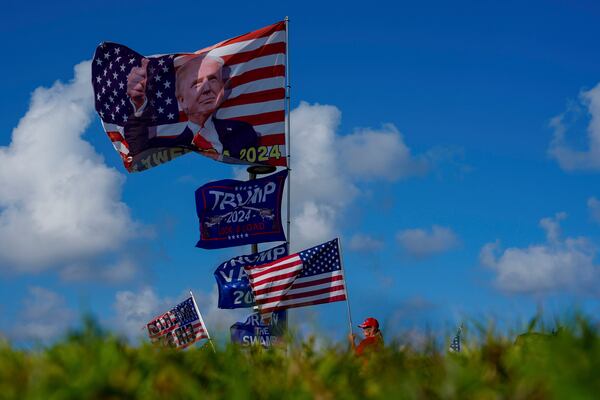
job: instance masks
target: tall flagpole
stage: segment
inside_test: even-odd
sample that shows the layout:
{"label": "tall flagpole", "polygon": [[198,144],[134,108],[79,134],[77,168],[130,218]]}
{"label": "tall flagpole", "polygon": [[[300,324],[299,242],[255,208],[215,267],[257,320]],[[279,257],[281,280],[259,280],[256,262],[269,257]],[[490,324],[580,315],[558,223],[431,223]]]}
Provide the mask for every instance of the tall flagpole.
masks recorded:
{"label": "tall flagpole", "polygon": [[202,316],[197,305],[197,303],[194,296],[192,291],[190,289],[189,292],[192,298],[194,305],[196,311],[198,315],[203,328],[206,332],[207,338],[209,342],[211,345],[213,352],[217,353],[216,352],[214,345],[211,338],[207,327],[203,320]]}
{"label": "tall flagpole", "polygon": [[[291,145],[292,142],[290,133],[291,127],[290,121],[291,113],[290,105],[291,101],[291,92],[292,86],[290,83],[290,18],[286,15],[284,19],[285,23],[285,106],[286,110],[285,117],[285,154],[288,174],[287,179],[287,225],[286,234],[288,255],[292,251],[291,244],[292,246],[291,235],[291,229],[292,221],[291,217],[292,207],[291,201],[292,197],[292,175],[291,158],[290,154],[292,146]],[[285,317],[285,331],[287,332],[288,328],[289,314]],[[288,346],[288,354],[290,350]]]}
{"label": "tall flagpole", "polygon": [[285,63],[286,75],[285,73],[286,87],[286,153],[288,177],[287,178],[287,230],[286,235],[288,248],[288,252],[291,252],[291,239],[290,235],[291,219],[291,154],[290,156],[291,148],[291,138],[290,129],[291,125],[290,122],[291,112],[290,108],[291,100],[290,70],[289,61],[289,18],[287,15],[284,20],[285,22],[286,42]]}
{"label": "tall flagpole", "polygon": [[348,287],[346,278],[346,274],[344,266],[343,255],[341,243],[341,239],[339,237],[338,240],[338,249],[339,251],[341,268],[343,272],[344,281],[344,285],[346,298],[347,310],[348,320],[349,324],[350,334],[352,334],[353,325],[352,322],[350,306],[349,302]]}

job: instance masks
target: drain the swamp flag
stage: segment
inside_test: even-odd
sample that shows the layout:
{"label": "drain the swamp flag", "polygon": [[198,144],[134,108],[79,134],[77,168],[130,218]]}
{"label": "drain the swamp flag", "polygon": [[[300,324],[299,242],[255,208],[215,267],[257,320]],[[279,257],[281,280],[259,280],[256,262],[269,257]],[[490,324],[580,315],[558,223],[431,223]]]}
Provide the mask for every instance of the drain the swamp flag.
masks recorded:
{"label": "drain the swamp flag", "polygon": [[285,332],[287,322],[287,310],[272,313],[269,323],[263,322],[260,313],[254,313],[247,317],[244,323],[240,321],[231,326],[230,331],[231,342],[240,344],[242,346],[246,346],[259,345],[266,348],[276,345],[281,342],[282,337]]}
{"label": "drain the swamp flag", "polygon": [[144,56],[123,45],[106,41],[97,47],[92,63],[92,81],[96,110],[101,118],[104,129],[129,172],[146,170],[190,152],[195,152],[221,162],[240,164],[285,166],[285,94],[286,22],[280,22],[192,53],[180,53],[150,56]]}
{"label": "drain the swamp flag", "polygon": [[286,241],[281,218],[281,204],[284,185],[288,173],[286,169],[263,178],[248,181],[241,181],[229,179],[208,183],[197,189],[195,193],[197,213],[200,226],[200,240],[196,243],[197,248],[213,249],[276,241]]}

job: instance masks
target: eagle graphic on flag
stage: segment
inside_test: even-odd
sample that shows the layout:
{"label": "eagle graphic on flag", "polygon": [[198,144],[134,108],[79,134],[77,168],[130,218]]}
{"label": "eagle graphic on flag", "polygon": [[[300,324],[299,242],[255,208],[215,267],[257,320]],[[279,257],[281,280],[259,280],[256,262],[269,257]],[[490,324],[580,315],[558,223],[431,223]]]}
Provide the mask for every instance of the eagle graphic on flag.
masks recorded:
{"label": "eagle graphic on flag", "polygon": [[343,301],[347,299],[345,284],[339,247],[339,238],[288,256],[266,264],[252,266],[248,265],[244,266],[252,289],[256,304],[262,314],[269,314],[275,311],[292,308],[332,302]]}
{"label": "eagle graphic on flag", "polygon": [[285,125],[286,25],[283,21],[194,52],[159,55],[146,57],[123,45],[105,41],[97,47],[92,63],[92,81],[96,108],[106,132],[123,161],[125,168],[130,172],[142,171],[164,163],[189,152],[196,152],[218,161],[237,164],[286,166],[285,141]]}

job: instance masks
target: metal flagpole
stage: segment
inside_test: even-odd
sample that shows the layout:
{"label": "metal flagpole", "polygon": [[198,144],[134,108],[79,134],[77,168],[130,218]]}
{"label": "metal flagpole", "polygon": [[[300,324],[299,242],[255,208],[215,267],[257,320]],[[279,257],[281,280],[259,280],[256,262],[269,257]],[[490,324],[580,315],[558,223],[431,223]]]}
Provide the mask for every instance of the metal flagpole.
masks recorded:
{"label": "metal flagpole", "polygon": [[[290,91],[291,87],[289,79],[289,55],[289,37],[288,32],[289,22],[289,18],[287,15],[284,19],[285,25],[286,44],[285,61],[285,93],[286,99],[285,107],[286,121],[285,129],[286,143],[286,161],[288,174],[287,181],[287,217],[286,240],[288,248],[288,253],[290,250],[290,239],[291,213],[290,209],[291,187],[290,180],[291,176],[290,159]],[[249,181],[256,179],[257,175],[262,174],[269,174],[276,171],[276,167],[263,165],[261,166],[251,166],[246,169],[249,175]],[[254,244],[250,246],[252,253],[258,253],[258,246]]]}
{"label": "metal flagpole", "polygon": [[[250,181],[255,180],[257,175],[256,170],[255,168],[251,167],[250,166],[247,170],[248,174],[249,174],[248,181]],[[258,244],[251,244],[251,253],[254,254],[258,252]]]}
{"label": "metal flagpole", "polygon": [[285,22],[286,42],[285,65],[286,73],[285,75],[286,85],[286,154],[288,175],[287,180],[287,230],[286,234],[288,248],[288,252],[292,252],[290,247],[291,243],[290,233],[291,221],[291,180],[291,145],[290,122],[291,112],[290,108],[291,100],[290,70],[289,61],[289,18],[287,15],[284,20]]}
{"label": "metal flagpole", "polygon": [[[286,137],[286,162],[288,175],[287,178],[287,219],[286,236],[288,255],[291,251],[291,170],[291,121],[291,91],[290,76],[289,53],[289,18],[287,15],[284,19],[285,25],[286,46],[285,59],[285,81],[286,89],[285,93],[286,99],[285,107],[286,111],[286,120],[285,131]],[[286,333],[288,331],[289,317],[289,310],[286,310],[285,329]],[[288,346],[288,354],[290,350]]]}
{"label": "metal flagpole", "polygon": [[348,288],[346,280],[346,275],[344,267],[342,248],[341,243],[341,239],[337,237],[338,243],[338,249],[339,251],[341,268],[343,272],[344,282],[345,293],[346,297],[347,311],[349,324],[350,334],[352,334],[353,325],[352,323],[351,312],[350,308],[348,292]]}
{"label": "metal flagpole", "polygon": [[194,306],[199,317],[201,323],[203,327],[206,332],[207,338],[214,352],[216,353],[216,351],[206,325],[203,320],[203,319],[196,302],[192,291],[190,289],[189,292],[192,298],[194,305]]}

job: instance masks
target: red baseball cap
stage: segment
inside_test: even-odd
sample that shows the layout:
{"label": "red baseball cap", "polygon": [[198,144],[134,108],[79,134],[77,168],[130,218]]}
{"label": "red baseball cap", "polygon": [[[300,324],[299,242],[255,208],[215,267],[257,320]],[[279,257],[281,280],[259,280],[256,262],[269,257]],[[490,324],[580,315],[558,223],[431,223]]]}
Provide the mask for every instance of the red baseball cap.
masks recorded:
{"label": "red baseball cap", "polygon": [[369,327],[379,328],[379,324],[377,320],[375,318],[369,317],[370,318],[366,318],[362,324],[358,325],[358,327],[363,328],[363,329]]}

